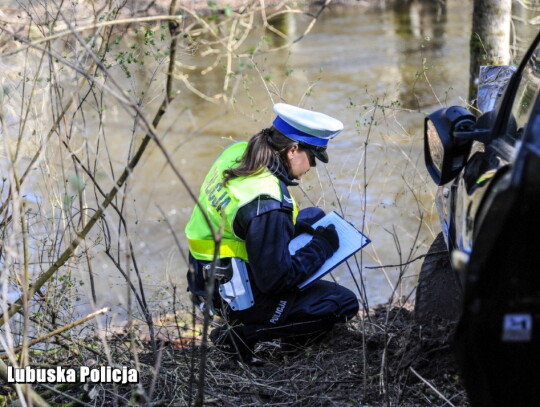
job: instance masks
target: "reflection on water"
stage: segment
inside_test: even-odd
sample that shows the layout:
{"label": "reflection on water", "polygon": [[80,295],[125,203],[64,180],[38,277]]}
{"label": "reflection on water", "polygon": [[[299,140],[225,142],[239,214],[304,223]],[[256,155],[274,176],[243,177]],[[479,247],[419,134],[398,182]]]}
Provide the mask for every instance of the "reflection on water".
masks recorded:
{"label": "reflection on water", "polygon": [[[197,191],[209,166],[219,152],[233,140],[245,140],[273,121],[272,103],[283,101],[328,113],[344,122],[346,128],[329,146],[330,163],[326,166],[320,164],[308,174],[294,193],[302,206],[317,205],[326,210],[342,211],[348,219],[371,238],[372,242],[359,258],[370,304],[386,302],[393,291],[397,275],[405,273],[405,281],[397,295],[410,295],[421,261],[397,267],[425,253],[439,227],[433,204],[434,188],[423,165],[422,128],[424,114],[440,105],[461,104],[467,93],[469,23],[464,22],[463,15],[471,15],[472,1],[395,1],[390,8],[342,7],[335,6],[323,13],[309,35],[293,45],[291,49],[244,59],[235,66],[230,85],[235,92],[232,105],[210,103],[193,94],[179,81],[181,93],[174,101],[160,128],[162,137],[176,164],[193,190]],[[177,234],[185,254],[187,247],[183,231],[194,203],[169,168],[165,167],[162,155],[155,149],[143,159],[130,186],[129,212],[134,224],[130,232],[139,255],[138,262],[146,285],[157,301],[171,299],[171,282],[184,287],[186,265],[177,248],[164,216]],[[210,95],[221,92],[223,85],[223,68],[204,73],[198,68],[206,57],[183,55],[181,70],[199,90]],[[111,265],[104,257],[96,269],[102,300],[123,302],[121,293],[126,289],[111,290],[107,287],[122,286]],[[116,130],[112,155],[125,153],[127,139],[121,111],[109,116]],[[288,16],[276,25],[291,38],[298,36],[310,21],[303,16]],[[333,274],[338,281],[354,289],[356,285],[347,267],[343,266]],[[278,46],[287,40],[266,31],[264,41]],[[260,37],[249,39],[247,47],[258,46]],[[151,80],[152,73],[139,73],[142,80]]]}
{"label": "reflection on water", "polygon": [[443,37],[445,33],[446,13],[446,3],[443,1],[417,0],[398,0],[393,3],[394,18],[396,19],[395,26],[396,33],[406,39],[413,37],[417,39],[431,38],[432,39],[430,48],[440,48]]}
{"label": "reflection on water", "polygon": [[[439,52],[444,52],[443,48],[445,44],[446,14],[447,7],[445,2],[422,0],[399,0],[394,3],[393,12],[395,31],[399,40],[396,47],[400,58],[399,65],[401,71],[408,75],[414,72],[414,78],[417,79],[412,85],[403,87],[400,93],[399,98],[404,107],[416,109],[433,103],[437,96],[430,93],[430,81],[439,81],[440,78],[445,76],[446,66],[439,66],[435,73],[437,77],[432,77],[432,72],[428,72],[432,63],[431,59]],[[428,73],[431,78],[428,82],[426,78]]]}

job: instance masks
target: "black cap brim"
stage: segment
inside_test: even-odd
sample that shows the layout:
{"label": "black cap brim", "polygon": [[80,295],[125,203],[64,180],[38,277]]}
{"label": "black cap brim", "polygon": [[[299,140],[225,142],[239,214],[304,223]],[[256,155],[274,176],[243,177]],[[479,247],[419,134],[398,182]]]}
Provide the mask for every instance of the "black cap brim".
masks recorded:
{"label": "black cap brim", "polygon": [[311,153],[318,159],[322,162],[324,163],[328,163],[329,159],[328,156],[326,149],[321,148],[315,149],[317,148],[310,148]]}

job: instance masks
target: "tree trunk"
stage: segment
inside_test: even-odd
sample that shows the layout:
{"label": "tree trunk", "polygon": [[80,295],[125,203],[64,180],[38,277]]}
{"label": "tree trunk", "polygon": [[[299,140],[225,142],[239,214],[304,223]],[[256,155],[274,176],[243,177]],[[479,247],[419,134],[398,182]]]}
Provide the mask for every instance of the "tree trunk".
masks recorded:
{"label": "tree trunk", "polygon": [[474,99],[477,89],[477,79],[479,75],[479,67],[483,65],[506,65],[510,63],[510,42],[511,0],[474,0],[473,22],[470,45],[470,75],[469,98],[470,100]]}

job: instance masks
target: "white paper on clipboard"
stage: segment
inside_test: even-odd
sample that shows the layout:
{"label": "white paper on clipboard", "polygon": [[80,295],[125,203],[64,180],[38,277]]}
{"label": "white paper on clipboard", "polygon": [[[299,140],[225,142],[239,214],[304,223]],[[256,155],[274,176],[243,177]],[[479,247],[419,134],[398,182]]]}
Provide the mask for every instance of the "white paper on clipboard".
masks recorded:
{"label": "white paper on clipboard", "polygon": [[[319,226],[326,226],[330,224],[334,224],[339,237],[339,248],[315,273],[303,282],[298,285],[298,288],[303,289],[313,282],[319,279],[328,273],[348,258],[371,242],[369,238],[356,229],[352,224],[347,221],[334,211],[327,214],[321,219],[312,225],[315,230]],[[289,245],[289,250],[292,256],[298,250],[310,242],[313,236],[307,233],[303,233],[292,240]]]}

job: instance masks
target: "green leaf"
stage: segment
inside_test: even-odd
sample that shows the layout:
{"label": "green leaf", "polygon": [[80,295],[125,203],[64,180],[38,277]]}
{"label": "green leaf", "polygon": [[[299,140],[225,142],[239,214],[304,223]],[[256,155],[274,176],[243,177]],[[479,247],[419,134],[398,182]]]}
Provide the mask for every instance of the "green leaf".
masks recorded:
{"label": "green leaf", "polygon": [[231,6],[227,4],[224,8],[224,12],[227,17],[231,17],[233,14],[233,10]]}

